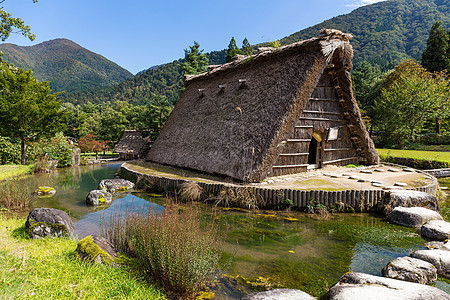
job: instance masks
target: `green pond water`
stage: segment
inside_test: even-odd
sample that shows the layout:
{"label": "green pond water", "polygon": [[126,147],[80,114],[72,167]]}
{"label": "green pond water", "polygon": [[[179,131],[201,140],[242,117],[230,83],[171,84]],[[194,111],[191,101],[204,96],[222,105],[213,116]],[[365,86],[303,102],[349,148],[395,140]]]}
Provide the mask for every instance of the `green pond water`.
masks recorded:
{"label": "green pond water", "polygon": [[[250,211],[227,209],[221,209],[221,220],[228,225],[227,240],[223,257],[224,265],[220,278],[211,289],[216,293],[215,299],[238,299],[252,291],[278,287],[297,288],[316,296],[322,296],[347,271],[357,271],[381,276],[381,269],[391,260],[400,256],[407,256],[414,250],[425,249],[423,245],[426,241],[422,238],[417,230],[390,224],[381,215],[361,214],[334,214],[324,220],[302,212]],[[140,210],[144,208],[162,209],[163,200],[150,193],[119,194],[109,206],[97,207],[86,206],[85,198],[90,190],[96,189],[101,179],[113,178],[121,163],[114,164],[85,166],[62,169],[51,174],[27,176],[23,183],[36,188],[43,185],[54,187],[58,192],[51,198],[39,198],[36,203],[36,207],[51,207],[66,210],[75,221],[76,232],[80,238],[90,234],[100,234],[100,222],[109,220],[109,216],[126,209]],[[450,221],[450,196],[441,204],[441,212],[446,219]],[[450,281],[440,277],[435,286],[450,293]],[[440,180],[441,186],[450,187],[450,179]],[[206,211],[210,208],[200,203]]]}

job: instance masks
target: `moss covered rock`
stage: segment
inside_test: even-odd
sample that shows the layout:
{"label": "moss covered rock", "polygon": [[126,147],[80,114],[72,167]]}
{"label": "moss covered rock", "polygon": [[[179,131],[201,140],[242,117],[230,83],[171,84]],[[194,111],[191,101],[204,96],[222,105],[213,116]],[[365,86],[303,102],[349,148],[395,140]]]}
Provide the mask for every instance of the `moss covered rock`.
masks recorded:
{"label": "moss covered rock", "polygon": [[95,205],[95,206],[104,204],[109,203],[112,201],[112,194],[104,190],[94,190],[89,192],[89,193],[86,197],[86,203],[89,205]]}
{"label": "moss covered rock", "polygon": [[99,184],[98,190],[104,190],[110,193],[122,192],[126,192],[132,190],[134,187],[134,183],[130,181],[120,178],[116,179],[106,179],[102,180]]}
{"label": "moss covered rock", "polygon": [[28,216],[25,224],[26,230],[30,237],[34,239],[38,238],[47,237],[69,237],[74,236],[74,225],[67,213],[61,210],[50,208],[36,208],[31,211]]}
{"label": "moss covered rock", "polygon": [[40,186],[36,191],[36,192],[38,195],[39,196],[51,196],[55,194],[56,192],[56,190],[54,188],[46,186]]}
{"label": "moss covered rock", "polygon": [[100,236],[93,236],[89,235],[79,241],[76,251],[81,260],[103,264],[113,264],[117,257],[117,254],[113,246],[107,239]]}

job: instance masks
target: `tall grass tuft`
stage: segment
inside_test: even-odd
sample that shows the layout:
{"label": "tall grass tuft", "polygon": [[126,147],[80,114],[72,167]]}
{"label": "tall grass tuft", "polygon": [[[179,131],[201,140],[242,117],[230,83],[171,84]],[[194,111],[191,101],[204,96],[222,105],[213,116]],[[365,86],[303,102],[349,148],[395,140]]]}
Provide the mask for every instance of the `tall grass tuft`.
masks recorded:
{"label": "tall grass tuft", "polygon": [[196,182],[188,181],[180,185],[180,196],[183,201],[197,201],[201,200],[203,192],[203,188],[199,186]]}
{"label": "tall grass tuft", "polygon": [[11,210],[22,210],[30,207],[34,200],[34,196],[31,189],[27,186],[23,184],[20,179],[12,178],[0,181],[0,208]]}
{"label": "tall grass tuft", "polygon": [[177,202],[167,198],[163,212],[151,208],[146,212],[134,213],[127,210],[124,216],[117,214],[111,218],[110,222],[103,225],[103,233],[114,245],[118,250],[137,258],[139,267],[150,280],[158,284],[167,294],[171,299],[193,299],[197,293],[206,288],[207,284],[213,280],[219,268],[219,262],[226,233],[219,228],[219,221],[214,210],[207,217],[202,217],[198,207],[191,203],[181,207]]}

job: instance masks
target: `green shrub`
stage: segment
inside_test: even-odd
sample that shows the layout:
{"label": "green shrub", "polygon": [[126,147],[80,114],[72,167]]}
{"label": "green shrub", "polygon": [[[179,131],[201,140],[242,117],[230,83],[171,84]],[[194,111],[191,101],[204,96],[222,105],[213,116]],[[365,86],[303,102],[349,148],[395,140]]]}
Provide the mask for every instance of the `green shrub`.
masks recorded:
{"label": "green shrub", "polygon": [[157,283],[171,298],[191,299],[207,285],[214,277],[219,268],[219,262],[225,237],[224,232],[219,230],[219,224],[214,211],[207,218],[202,218],[199,210],[194,203],[190,203],[186,206],[180,207],[179,204],[168,199],[162,212],[151,208],[146,212],[134,213],[127,211],[124,216],[116,215],[103,227],[104,235],[113,243],[117,250],[136,257],[140,268],[148,278]]}

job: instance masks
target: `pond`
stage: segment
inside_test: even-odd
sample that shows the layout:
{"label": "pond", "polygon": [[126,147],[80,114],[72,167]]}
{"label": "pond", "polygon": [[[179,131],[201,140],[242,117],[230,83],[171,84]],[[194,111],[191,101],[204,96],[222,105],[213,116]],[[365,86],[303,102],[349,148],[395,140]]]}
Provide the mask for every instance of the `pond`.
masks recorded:
{"label": "pond", "polygon": [[[216,294],[216,299],[237,299],[254,290],[279,287],[297,288],[316,296],[323,295],[347,271],[357,271],[381,276],[381,269],[391,260],[397,257],[409,255],[413,250],[424,249],[425,240],[421,237],[417,230],[390,224],[381,215],[361,214],[333,214],[324,220],[318,216],[294,211],[248,211],[236,209],[221,209],[221,219],[229,225],[225,250],[223,257],[225,265],[222,276],[212,289]],[[102,165],[94,165],[62,169],[50,174],[27,176],[24,184],[36,187],[45,185],[54,187],[57,191],[54,197],[37,199],[36,207],[51,207],[66,210],[75,221],[76,232],[80,238],[90,234],[100,234],[99,224],[117,211],[122,211],[126,208],[137,210],[150,207],[160,209],[164,200],[152,193],[137,193],[118,195],[109,207],[86,207],[85,198],[90,190],[96,189],[101,179],[113,178],[121,163]],[[447,220],[450,216],[450,196],[441,204],[441,212]],[[440,277],[435,286],[450,293],[450,281]],[[450,187],[450,179],[440,180],[441,185]],[[210,209],[204,205],[205,210]]]}

